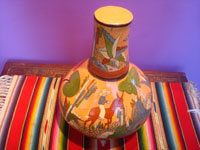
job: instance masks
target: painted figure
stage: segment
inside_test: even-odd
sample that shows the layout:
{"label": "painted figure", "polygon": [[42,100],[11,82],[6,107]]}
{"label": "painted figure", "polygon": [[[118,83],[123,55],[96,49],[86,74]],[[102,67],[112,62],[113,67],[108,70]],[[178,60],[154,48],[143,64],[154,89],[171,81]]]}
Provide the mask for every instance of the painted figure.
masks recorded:
{"label": "painted figure", "polygon": [[[105,117],[107,120],[107,124],[106,122],[104,128],[106,128],[106,126],[109,130],[109,126],[112,122],[112,118],[116,109],[119,107],[120,109],[124,109],[123,100],[123,94],[124,94],[123,92],[121,97],[119,97],[118,93],[117,96],[112,102],[110,106],[111,107],[106,108],[105,111]],[[91,121],[90,125],[89,126],[89,131],[91,131],[91,127],[95,122],[98,118],[100,114],[100,109],[99,107],[95,107],[90,110],[86,120],[84,122],[84,129],[86,126],[87,122]]]}
{"label": "painted figure", "polygon": [[98,102],[100,110],[99,120],[100,118],[100,120],[104,120],[105,114],[105,109],[104,104],[106,103],[110,103],[108,102],[110,101],[106,100],[106,96],[112,92],[106,90],[105,88],[99,95],[100,95],[99,101]]}

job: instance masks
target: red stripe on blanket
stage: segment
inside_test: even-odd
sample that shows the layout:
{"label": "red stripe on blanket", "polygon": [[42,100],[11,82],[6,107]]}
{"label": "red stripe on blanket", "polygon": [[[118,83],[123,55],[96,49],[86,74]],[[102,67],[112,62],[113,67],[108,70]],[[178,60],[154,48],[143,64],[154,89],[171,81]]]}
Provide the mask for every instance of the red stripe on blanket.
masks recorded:
{"label": "red stripe on blanket", "polygon": [[[176,104],[174,101],[172,92],[170,88],[170,84],[167,82],[165,82],[163,83],[166,96],[166,101],[169,101],[167,102],[168,108],[168,112],[169,110],[168,114],[170,115],[171,125],[173,125],[172,129],[175,131],[173,131],[174,133],[174,137],[175,135],[177,145],[179,149],[185,149],[186,147],[183,135],[181,126],[179,122],[179,117],[177,113]],[[171,114],[170,112],[171,110]]]}
{"label": "red stripe on blanket", "polygon": [[177,112],[179,116],[180,123],[183,131],[183,133],[185,140],[186,143],[185,143],[188,149],[199,149],[199,146],[197,138],[193,128],[192,121],[188,112],[187,113],[188,108],[183,91],[181,83],[170,83],[170,88],[171,86],[172,93],[174,100],[174,102],[176,106]]}
{"label": "red stripe on blanket", "polygon": [[79,150],[83,149],[83,135],[81,133],[74,129],[70,127],[69,128],[69,133],[68,146],[68,150]]}
{"label": "red stripe on blanket", "polygon": [[9,149],[13,150],[14,149],[18,149],[19,144],[23,127],[24,122],[30,101],[34,88],[37,78],[38,77],[34,77],[30,76],[28,77],[27,77],[23,86],[19,97],[18,102],[16,106],[15,111],[13,115],[13,119],[10,125],[9,133],[7,143],[5,149]]}
{"label": "red stripe on blanket", "polygon": [[139,145],[137,141],[137,133],[133,133],[135,134],[132,134],[128,136],[127,136],[123,139],[125,139],[125,149],[128,150],[136,150],[140,148],[138,147]]}

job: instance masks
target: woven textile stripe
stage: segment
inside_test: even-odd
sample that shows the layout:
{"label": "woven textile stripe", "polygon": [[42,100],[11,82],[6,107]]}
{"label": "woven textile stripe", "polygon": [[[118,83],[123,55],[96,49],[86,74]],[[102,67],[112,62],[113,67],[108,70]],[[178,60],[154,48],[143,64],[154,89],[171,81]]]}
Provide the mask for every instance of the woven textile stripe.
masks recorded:
{"label": "woven textile stripe", "polygon": [[4,149],[5,144],[8,131],[11,120],[13,115],[14,109],[16,105],[19,94],[21,90],[22,86],[24,82],[25,77],[23,76],[17,76],[17,78],[13,78],[16,80],[15,85],[12,89],[10,87],[10,89],[12,92],[11,97],[10,97],[8,105],[4,114],[2,112],[1,115],[3,116],[3,120],[0,128],[0,149]]}
{"label": "woven textile stripe", "polygon": [[43,117],[44,107],[46,103],[47,96],[49,89],[51,81],[51,78],[40,77],[38,80],[36,87],[34,91],[32,100],[30,105],[29,110],[25,124],[24,130],[23,132],[21,145],[21,149],[35,149],[38,147],[38,143],[40,130],[42,118]]}
{"label": "woven textile stripe", "polygon": [[60,78],[53,78],[50,86],[50,90],[49,91],[47,100],[43,117],[43,119],[40,131],[39,147],[39,149],[49,149],[49,143],[51,132],[52,125],[54,114],[56,102],[57,94],[59,88],[60,82]]}
{"label": "woven textile stripe", "polygon": [[161,111],[162,117],[162,119],[166,136],[169,149],[176,149],[180,148],[181,149],[185,149],[184,141],[182,135],[181,130],[177,116],[174,106],[173,101],[171,94],[171,92],[169,88],[169,84],[167,83],[156,83],[156,88],[157,94],[159,101],[159,106]]}
{"label": "woven textile stripe", "polygon": [[150,116],[145,123],[140,129],[138,132],[139,140],[140,148],[143,149],[156,149],[156,145],[154,135],[152,121],[151,116]]}
{"label": "woven textile stripe", "polygon": [[124,149],[130,150],[134,149],[132,150],[138,150],[139,148],[138,140],[138,136],[137,133],[133,133],[135,134],[132,134],[124,138]]}
{"label": "woven textile stripe", "polygon": [[20,148],[21,149],[37,149],[41,150],[46,149],[56,150],[65,149],[71,150],[78,149],[95,149],[99,150],[103,149],[105,150],[110,149],[114,150],[151,149],[200,149],[199,142],[200,120],[198,115],[193,113],[189,113],[187,109],[195,109],[195,103],[193,98],[188,91],[188,85],[185,83],[165,83],[159,82],[151,84],[153,99],[151,114],[143,126],[135,133],[124,138],[111,140],[99,140],[86,137],[69,126],[63,118],[59,108],[59,98],[58,93],[61,82],[61,78],[57,78],[22,76],[15,77],[14,85],[10,87],[9,91],[12,91],[9,97],[5,110],[6,110],[4,114],[0,114],[3,119],[2,119],[0,131],[0,149],[6,149],[11,150]]}
{"label": "woven textile stripe", "polygon": [[83,146],[84,141],[83,143],[83,137],[84,137],[81,133],[74,129],[70,127],[69,130],[69,137],[70,137],[68,141],[68,148],[69,150],[82,149],[84,145]]}
{"label": "woven textile stripe", "polygon": [[30,108],[28,108],[31,101],[33,90],[35,86],[37,79],[37,77],[33,77],[29,76],[31,77],[26,77],[26,78],[24,82],[23,86],[19,95],[16,106],[14,111],[12,120],[10,124],[10,126],[7,137],[6,148],[4,149],[15,149],[19,148],[20,144],[21,135],[23,131],[23,128],[26,116],[29,109]]}
{"label": "woven textile stripe", "polygon": [[[196,137],[195,131],[193,126],[191,117],[189,113],[187,112],[188,108],[187,104],[185,102],[185,96],[183,92],[182,85],[179,83],[171,83],[170,86],[171,90],[172,88],[172,93],[174,100],[176,108],[179,118],[185,140],[186,144],[188,149],[192,149],[196,147],[198,147],[199,143],[198,142],[197,135]],[[178,92],[173,92],[176,91]]]}
{"label": "woven textile stripe", "polygon": [[54,150],[67,149],[67,145],[68,133],[69,126],[64,120],[64,119],[61,114],[59,107],[59,101],[56,99],[57,100],[55,110],[53,123],[50,137],[50,144],[49,142],[50,147],[48,147],[52,150]]}
{"label": "woven textile stripe", "polygon": [[159,101],[156,91],[155,83],[151,83],[152,93],[153,98],[153,102],[151,114],[153,126],[153,129],[155,137],[157,149],[168,149],[168,146],[165,133],[163,125],[161,113],[159,105]]}

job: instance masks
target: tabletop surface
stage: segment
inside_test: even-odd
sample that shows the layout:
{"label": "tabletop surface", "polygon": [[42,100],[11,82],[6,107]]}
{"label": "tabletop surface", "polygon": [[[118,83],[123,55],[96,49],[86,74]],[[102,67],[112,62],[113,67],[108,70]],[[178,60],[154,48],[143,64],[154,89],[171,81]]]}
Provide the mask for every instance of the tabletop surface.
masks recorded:
{"label": "tabletop surface", "polygon": [[[135,133],[123,138],[108,140],[97,140],[83,135],[69,126],[65,121],[60,111],[58,98],[59,90],[59,86],[61,82],[61,77],[64,77],[73,66],[67,65],[43,64],[16,62],[7,62],[3,70],[2,75],[17,75],[15,76],[1,76],[6,77],[13,78],[12,83],[12,91],[13,94],[9,95],[4,107],[4,113],[0,113],[3,117],[2,127],[0,129],[0,149],[14,149],[18,148],[31,149],[36,148],[35,145],[39,149],[94,149],[122,149],[126,150],[135,149],[143,149],[147,148],[152,149],[200,149],[200,129],[198,115],[188,113],[188,109],[193,110],[197,109],[194,100],[195,97],[191,94],[190,82],[186,82],[187,80],[185,73],[179,72],[144,71],[143,71],[151,83],[153,99],[152,111],[150,116],[142,127]],[[18,75],[26,75],[24,76],[16,76]],[[45,113],[40,113],[40,110]]]}

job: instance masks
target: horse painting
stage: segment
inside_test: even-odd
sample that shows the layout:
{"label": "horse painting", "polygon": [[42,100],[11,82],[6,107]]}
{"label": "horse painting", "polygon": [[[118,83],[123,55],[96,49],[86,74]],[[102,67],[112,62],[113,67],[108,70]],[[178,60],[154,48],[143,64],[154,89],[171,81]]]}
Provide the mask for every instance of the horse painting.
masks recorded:
{"label": "horse painting", "polygon": [[[108,129],[109,127],[109,126],[112,122],[112,118],[114,114],[114,113],[117,108],[124,109],[123,100],[123,94],[124,94],[123,92],[120,98],[118,94],[117,93],[117,97],[118,98],[114,99],[109,108],[105,108],[105,118],[107,119],[107,123],[105,123],[105,127],[107,126]],[[87,120],[84,121],[84,129],[85,127],[87,122],[91,121],[90,125],[89,126],[89,131],[91,131],[91,127],[95,122],[98,118],[100,113],[100,109],[99,107],[95,107],[91,109],[87,117]]]}

